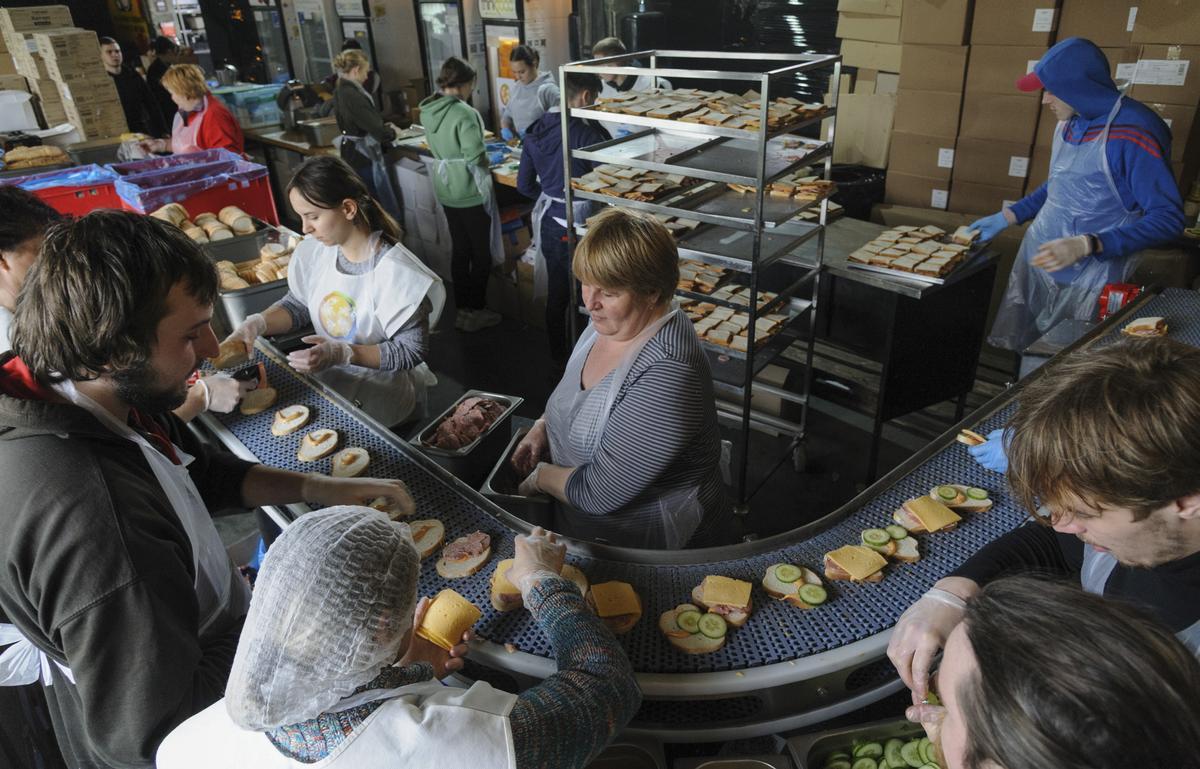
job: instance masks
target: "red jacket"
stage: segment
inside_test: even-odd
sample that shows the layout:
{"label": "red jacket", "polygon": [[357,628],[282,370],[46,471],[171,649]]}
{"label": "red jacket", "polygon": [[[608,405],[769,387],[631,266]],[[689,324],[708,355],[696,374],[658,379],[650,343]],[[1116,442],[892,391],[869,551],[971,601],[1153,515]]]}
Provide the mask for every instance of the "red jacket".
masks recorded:
{"label": "red jacket", "polygon": [[[232,114],[220,99],[209,93],[206,98],[208,106],[197,136],[197,144],[201,149],[224,148],[239,155],[244,155],[244,136],[241,128]],[[184,126],[196,117],[194,113],[183,115]]]}

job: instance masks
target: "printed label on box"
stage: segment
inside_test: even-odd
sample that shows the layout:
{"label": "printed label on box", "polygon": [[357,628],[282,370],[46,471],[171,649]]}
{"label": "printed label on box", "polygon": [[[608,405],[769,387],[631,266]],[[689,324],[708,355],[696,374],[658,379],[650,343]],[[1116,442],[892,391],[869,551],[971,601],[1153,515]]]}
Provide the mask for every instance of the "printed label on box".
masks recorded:
{"label": "printed label on box", "polygon": [[1137,62],[1129,62],[1127,63],[1118,63],[1116,70],[1116,79],[1132,82],[1136,75],[1137,71]]}
{"label": "printed label on box", "polygon": [[1171,129],[1173,125],[1173,119],[1169,118],[1163,118],[1164,121],[1168,128]]}
{"label": "printed label on box", "polygon": [[1126,30],[1128,32],[1132,32],[1134,29],[1138,10],[1138,6],[1132,6],[1129,11]]}
{"label": "printed label on box", "polygon": [[1054,30],[1055,26],[1056,8],[1042,8],[1034,10],[1034,15],[1032,29],[1033,32],[1050,32]]}
{"label": "printed label on box", "polygon": [[938,152],[938,167],[943,168],[953,168],[955,151],[953,148],[940,148]]}
{"label": "printed label on box", "polygon": [[933,189],[931,193],[931,207],[939,209],[946,209],[948,205],[948,190]]}
{"label": "printed label on box", "polygon": [[1027,63],[1027,67],[1026,74],[1032,73],[1034,70],[1039,60],[1029,60]]}
{"label": "printed label on box", "polygon": [[1190,62],[1186,60],[1139,60],[1133,80],[1134,84],[1149,85],[1176,86],[1183,86],[1187,78]]}
{"label": "printed label on box", "polygon": [[1028,175],[1028,168],[1030,160],[1028,157],[1010,156],[1010,162],[1008,171],[1008,175],[1013,177],[1024,178]]}

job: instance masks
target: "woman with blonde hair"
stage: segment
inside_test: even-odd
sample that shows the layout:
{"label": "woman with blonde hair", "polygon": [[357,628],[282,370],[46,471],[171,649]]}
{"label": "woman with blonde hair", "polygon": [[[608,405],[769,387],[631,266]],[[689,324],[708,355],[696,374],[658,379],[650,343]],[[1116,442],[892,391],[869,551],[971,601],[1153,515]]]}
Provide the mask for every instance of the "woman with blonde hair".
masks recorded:
{"label": "woman with blonde hair", "polygon": [[162,76],[160,83],[167,91],[178,109],[174,117],[170,139],[153,139],[142,142],[143,149],[148,152],[168,152],[180,154],[216,148],[223,148],[240,155],[244,155],[244,136],[241,128],[226,106],[210,93],[201,68],[192,64],[176,64],[169,67]]}
{"label": "woman with blonde hair", "polygon": [[365,88],[370,72],[370,62],[361,50],[347,49],[338,54],[332,62],[338,78],[334,93],[334,113],[341,135],[337,142],[340,155],[362,178],[372,196],[378,200],[391,215],[398,216],[399,208],[390,180],[385,159],[385,148],[395,140],[397,133],[394,127],[384,121],[379,106]]}

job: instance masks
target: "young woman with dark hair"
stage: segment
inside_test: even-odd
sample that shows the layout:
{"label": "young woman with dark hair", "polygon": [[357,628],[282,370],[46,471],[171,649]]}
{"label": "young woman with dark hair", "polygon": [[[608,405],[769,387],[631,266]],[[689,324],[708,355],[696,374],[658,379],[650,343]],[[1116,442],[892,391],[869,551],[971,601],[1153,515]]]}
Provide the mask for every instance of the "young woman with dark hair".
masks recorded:
{"label": "young woman with dark hair", "polygon": [[437,381],[424,362],[429,332],[440,316],[446,295],[441,280],[401,244],[401,228],[368,193],[360,177],[343,160],[329,156],[310,159],[299,168],[287,187],[289,201],[308,237],[294,250],[288,272],[289,294],[262,313],[249,316],[230,337],[251,346],[259,335],[283,333],[312,323],[315,333],[301,340],[313,346],[289,354],[288,361],[298,371],[310,373],[355,402],[367,413],[389,427],[406,421],[425,400],[425,389]]}
{"label": "young woman with dark hair", "polygon": [[550,72],[539,72],[540,56],[535,49],[527,45],[517,45],[510,53],[509,66],[515,82],[510,88],[508,100],[501,113],[501,134],[506,141],[522,135],[547,111],[560,103],[559,91]]}

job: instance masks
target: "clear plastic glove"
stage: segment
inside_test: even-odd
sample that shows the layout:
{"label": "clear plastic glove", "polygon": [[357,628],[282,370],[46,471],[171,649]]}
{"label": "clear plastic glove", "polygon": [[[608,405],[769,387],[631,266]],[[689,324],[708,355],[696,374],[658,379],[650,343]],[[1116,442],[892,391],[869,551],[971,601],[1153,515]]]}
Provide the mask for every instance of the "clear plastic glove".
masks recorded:
{"label": "clear plastic glove", "polygon": [[313,346],[306,349],[294,351],[288,354],[288,362],[291,367],[302,373],[316,373],[335,366],[346,365],[350,363],[353,352],[351,346],[347,343],[335,341],[319,335],[312,335],[301,338],[302,342]]}
{"label": "clear plastic glove", "polygon": [[1011,224],[1004,211],[1001,211],[975,221],[968,228],[980,231],[980,239],[983,241],[991,241]]}
{"label": "clear plastic glove", "polygon": [[155,138],[153,139],[142,140],[139,144],[140,148],[147,154],[156,153],[165,153],[170,151],[170,144],[168,139]]}
{"label": "clear plastic glove", "polygon": [[[413,632],[408,649],[398,662],[402,666],[410,665],[417,662],[427,662],[433,667],[435,678],[442,679],[451,673],[462,669],[469,650],[468,642],[474,639],[473,631],[469,630],[464,633],[460,643],[452,647],[449,652]],[[431,600],[423,595],[418,602],[416,607],[413,628],[420,627]]]}
{"label": "clear plastic glove", "polygon": [[245,318],[242,322],[224,341],[236,340],[244,343],[249,354],[253,354],[254,344],[258,337],[266,332],[267,323],[263,315],[259,313],[253,313]]}
{"label": "clear plastic glove", "polygon": [[518,488],[518,495],[526,497],[536,496],[543,493],[538,484],[540,470],[546,463],[542,462],[538,462],[533,471],[527,475]]}
{"label": "clear plastic glove", "polygon": [[324,506],[343,505],[367,505],[376,498],[382,496],[391,497],[407,509],[416,509],[406,485],[397,479],[359,478],[337,478],[316,473],[305,475],[301,488],[301,496],[303,501]]}
{"label": "clear plastic glove", "polygon": [[517,446],[511,458],[511,464],[520,476],[525,477],[534,471],[538,463],[549,457],[549,445],[545,421],[539,418],[530,430]]}
{"label": "clear plastic glove", "polygon": [[1055,272],[1069,267],[1088,256],[1091,250],[1089,239],[1083,235],[1053,240],[1043,244],[1031,260],[1032,265],[1048,272]]}
{"label": "clear plastic glove", "polygon": [[934,659],[955,627],[961,622],[966,610],[966,603],[953,593],[937,588],[932,588],[902,614],[895,626],[886,652],[905,684],[918,696],[925,697],[928,690],[928,681]]}
{"label": "clear plastic glove", "polygon": [[1008,461],[1006,453],[1007,444],[1010,438],[1003,429],[996,429],[987,434],[987,442],[974,446],[968,447],[968,451],[979,465],[987,469],[1000,473],[1006,473],[1008,468]]}
{"label": "clear plastic glove", "polygon": [[926,702],[914,692],[913,697],[913,705],[906,709],[905,715],[908,720],[922,725],[934,749],[934,756],[939,766],[948,766],[941,747],[941,731],[947,712],[944,706]]}
{"label": "clear plastic glove", "polygon": [[516,135],[513,129],[507,126],[503,126],[501,130],[501,136],[506,142],[515,139]]}
{"label": "clear plastic glove", "polygon": [[566,546],[558,542],[556,534],[536,526],[528,536],[518,536],[514,538],[514,561],[507,574],[509,581],[520,590],[523,600],[528,601],[530,591],[544,578],[560,575],[565,561]]}
{"label": "clear plastic glove", "polygon": [[200,378],[194,386],[204,388],[205,396],[205,410],[221,413],[228,413],[237,407],[243,397],[257,386],[257,380],[243,381],[237,380],[225,373],[219,373]]}

